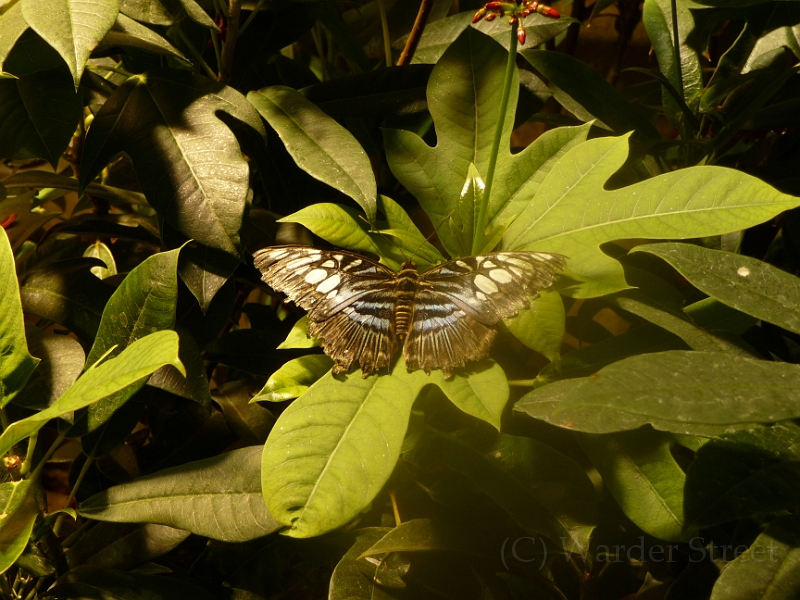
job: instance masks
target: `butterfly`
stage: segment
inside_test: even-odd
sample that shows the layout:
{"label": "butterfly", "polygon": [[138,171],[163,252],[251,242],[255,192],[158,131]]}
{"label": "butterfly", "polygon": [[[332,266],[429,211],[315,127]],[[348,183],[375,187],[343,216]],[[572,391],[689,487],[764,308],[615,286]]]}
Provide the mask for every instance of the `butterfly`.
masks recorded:
{"label": "butterfly", "polygon": [[254,264],[261,272],[263,281],[308,312],[308,336],[320,336],[324,351],[335,361],[334,374],[348,372],[358,361],[364,377],[391,366],[400,346],[408,371],[441,369],[448,379],[454,370],[486,357],[497,333],[496,326],[501,319],[516,315],[539,290],[549,287],[566,264],[562,255],[534,252],[502,252],[454,259],[419,273],[413,261],[404,262],[399,273],[363,256],[343,251],[328,251],[306,246],[277,246],[261,249],[254,254]]}

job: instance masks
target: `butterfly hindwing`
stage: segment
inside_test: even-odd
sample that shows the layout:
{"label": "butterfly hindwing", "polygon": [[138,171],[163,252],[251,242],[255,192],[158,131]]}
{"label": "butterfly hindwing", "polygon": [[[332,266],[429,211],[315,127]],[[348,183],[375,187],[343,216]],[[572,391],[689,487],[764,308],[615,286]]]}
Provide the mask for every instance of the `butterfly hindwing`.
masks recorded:
{"label": "butterfly hindwing", "polygon": [[482,359],[487,355],[496,335],[494,328],[475,319],[447,296],[427,287],[421,287],[416,295],[413,319],[403,347],[403,352],[406,366],[409,371],[421,369],[428,373],[432,370],[440,368],[448,378],[455,368],[462,367],[468,362]]}
{"label": "butterfly hindwing", "polygon": [[367,258],[346,252],[326,251],[304,246],[279,246],[264,249],[254,254],[255,265],[262,273],[262,279],[274,289],[284,293],[299,306],[309,312],[309,335],[322,337],[323,350],[336,362],[335,373],[347,371],[357,359],[365,376],[381,368],[390,366],[393,357],[397,350],[397,340],[393,332],[395,297],[392,286],[395,276],[393,271]]}
{"label": "butterfly hindwing", "polygon": [[426,371],[441,369],[447,377],[456,368],[486,357],[496,336],[495,324],[502,318],[511,317],[528,305],[529,298],[537,296],[537,291],[552,284],[558,270],[564,267],[564,259],[560,255],[525,252],[508,252],[461,258],[439,265],[421,274],[414,306],[414,313],[410,330],[404,345],[404,359],[409,370],[422,369]]}
{"label": "butterfly hindwing", "polygon": [[447,377],[457,368],[486,357],[497,333],[495,327],[499,320],[517,314],[539,290],[550,286],[565,263],[564,257],[554,254],[527,252],[506,252],[461,258],[438,265],[417,276],[414,263],[405,263],[400,274],[362,256],[340,251],[326,251],[306,246],[280,246],[262,249],[253,256],[266,284],[286,295],[309,313],[309,334],[322,338],[324,351],[336,362],[334,373],[347,371],[358,361],[365,377],[383,368],[390,368],[402,337],[405,362],[409,371],[441,369]]}

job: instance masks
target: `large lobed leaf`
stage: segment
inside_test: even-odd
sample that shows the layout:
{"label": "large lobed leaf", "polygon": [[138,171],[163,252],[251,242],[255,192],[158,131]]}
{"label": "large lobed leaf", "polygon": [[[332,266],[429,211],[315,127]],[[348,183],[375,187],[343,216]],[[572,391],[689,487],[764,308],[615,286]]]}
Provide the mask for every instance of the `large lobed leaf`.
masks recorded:
{"label": "large lobed leaf", "polygon": [[605,183],[624,163],[628,156],[628,136],[590,140],[570,150],[546,177],[529,204],[509,227],[502,241],[502,248],[510,250],[538,250],[563,253],[569,257],[568,273],[583,282],[572,293],[578,297],[592,297],[619,291],[628,287],[621,266],[599,249],[601,244],[615,240],[635,238],[665,239],[710,236],[736,231],[762,222],[777,214],[800,204],[800,199],[784,194],[755,178],[737,171],[715,167],[695,167],[669,173],[616,190],[604,190]]}
{"label": "large lobed leaf", "polygon": [[116,0],[22,0],[22,12],[28,24],[35,31],[59,53],[68,66],[77,89],[85,66],[91,52],[99,43],[115,23],[119,10]]}

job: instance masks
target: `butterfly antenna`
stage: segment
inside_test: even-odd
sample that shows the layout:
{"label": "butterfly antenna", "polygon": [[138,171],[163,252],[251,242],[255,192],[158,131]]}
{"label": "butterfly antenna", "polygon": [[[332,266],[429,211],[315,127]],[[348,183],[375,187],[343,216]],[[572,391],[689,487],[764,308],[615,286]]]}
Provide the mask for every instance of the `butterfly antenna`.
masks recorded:
{"label": "butterfly antenna", "polygon": [[401,246],[396,243],[392,238],[384,234],[379,230],[367,219],[362,215],[358,215],[361,220],[368,224],[370,229],[368,231],[371,233],[375,233],[379,235],[386,241],[391,245],[397,248],[403,256],[405,261],[410,260]]}
{"label": "butterfly antenna", "polygon": [[450,218],[455,212],[455,208],[454,210],[450,211],[436,227],[414,251],[411,256],[410,261],[416,254],[424,245],[430,241],[430,240],[438,231]]}

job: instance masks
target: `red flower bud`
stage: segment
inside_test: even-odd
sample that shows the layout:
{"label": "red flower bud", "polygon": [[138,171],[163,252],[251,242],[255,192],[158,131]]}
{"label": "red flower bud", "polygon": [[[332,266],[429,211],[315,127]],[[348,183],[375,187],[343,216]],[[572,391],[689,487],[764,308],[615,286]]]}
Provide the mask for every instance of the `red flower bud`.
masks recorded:
{"label": "red flower bud", "polygon": [[523,27],[521,25],[517,32],[517,37],[520,45],[524,45],[526,40],[526,33]]}
{"label": "red flower bud", "polygon": [[499,1],[490,1],[485,4],[485,9],[489,10],[493,9],[497,9],[501,8],[501,4],[503,4]]}
{"label": "red flower bud", "polygon": [[474,24],[481,20],[486,13],[486,9],[484,8],[480,8],[476,13],[472,20],[473,25]]}
{"label": "red flower bud", "polygon": [[494,21],[497,16],[497,14],[495,13],[490,13],[486,15],[485,20],[488,21]]}
{"label": "red flower bud", "polygon": [[5,219],[1,222],[0,221],[0,226],[4,229],[8,229],[9,226],[15,221],[17,217],[17,213],[12,213]]}
{"label": "red flower bud", "polygon": [[540,14],[547,17],[556,19],[560,19],[560,13],[556,10],[550,7],[543,5],[538,5],[535,10]]}

